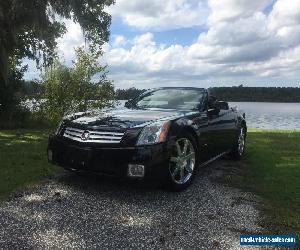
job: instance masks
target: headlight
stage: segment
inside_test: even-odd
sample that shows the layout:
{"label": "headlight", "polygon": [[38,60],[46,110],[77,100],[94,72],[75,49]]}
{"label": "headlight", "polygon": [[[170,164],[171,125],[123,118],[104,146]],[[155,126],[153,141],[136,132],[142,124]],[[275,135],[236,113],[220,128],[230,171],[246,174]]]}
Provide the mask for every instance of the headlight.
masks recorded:
{"label": "headlight", "polygon": [[55,132],[55,135],[60,135],[61,132],[63,127],[63,121],[61,121],[58,126]]}
{"label": "headlight", "polygon": [[167,135],[170,123],[168,122],[157,122],[152,124],[151,124],[144,127],[139,136],[137,143],[138,147],[140,145],[148,145],[163,142],[166,140]]}

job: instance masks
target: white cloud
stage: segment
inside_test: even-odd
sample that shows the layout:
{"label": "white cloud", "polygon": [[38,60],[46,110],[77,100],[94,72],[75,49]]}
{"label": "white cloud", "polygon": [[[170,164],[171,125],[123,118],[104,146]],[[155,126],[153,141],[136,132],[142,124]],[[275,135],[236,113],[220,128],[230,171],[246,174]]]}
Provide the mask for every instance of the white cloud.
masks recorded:
{"label": "white cloud", "polygon": [[271,0],[209,0],[208,3],[211,9],[211,12],[209,18],[209,22],[214,23],[224,21],[231,21],[235,19],[242,18],[246,18],[253,15],[254,12],[260,11],[265,7],[273,1]]}
{"label": "white cloud", "polygon": [[216,71],[220,66],[207,63],[198,60],[188,53],[190,47],[184,47],[180,45],[173,45],[166,47],[162,47],[156,44],[153,40],[153,35],[149,33],[145,34],[134,39],[133,45],[130,49],[116,48],[109,49],[105,56],[107,63],[111,66],[110,69],[112,78],[116,80],[117,86],[122,86],[126,82],[130,84],[133,82],[136,84],[146,85],[146,87],[164,85],[177,82],[177,84],[182,84],[182,80],[189,80],[199,76],[199,72],[203,75],[208,75],[212,72]]}
{"label": "white cloud", "polygon": [[126,38],[124,36],[120,35],[115,35],[117,36],[114,36],[113,46],[118,47],[122,46],[126,44]]}
{"label": "white cloud", "polygon": [[148,32],[149,33],[146,33],[140,36],[135,37],[134,40],[134,46],[140,46],[144,47],[149,45],[150,47],[151,45],[154,46],[155,44],[155,42],[153,40],[153,34]]}
{"label": "white cloud", "polygon": [[115,17],[120,16],[126,24],[144,30],[148,29],[160,30],[164,30],[201,25],[206,23],[208,12],[206,1],[202,0],[164,0],[166,1],[156,0],[117,0],[115,5],[114,5],[107,10]]}
{"label": "white cloud", "polygon": [[[104,46],[105,54],[103,60],[108,63],[110,72],[109,77],[115,81],[117,87],[152,87],[166,85],[183,85],[198,86],[200,82],[205,86],[220,85],[230,85],[241,82],[251,85],[256,85],[268,82],[271,84],[287,82],[291,83],[300,82],[300,0],[277,0],[274,4],[273,8],[268,14],[264,13],[264,8],[275,0],[209,0],[207,4],[202,1],[173,0],[163,1],[118,0],[116,6],[110,11],[115,15],[120,16],[128,25],[143,29],[147,29],[145,33],[130,40],[121,35],[113,34],[113,39],[111,43]],[[201,33],[196,41],[191,41],[191,45],[185,46],[178,44],[163,45],[155,41],[155,34],[148,31],[192,26],[207,22],[207,31]],[[74,57],[73,48],[84,43],[80,26],[68,22],[69,33],[59,41],[59,51],[64,54],[66,61],[70,61]],[[205,21],[204,19],[201,11],[205,11]],[[207,12],[206,4],[211,11]]]}
{"label": "white cloud", "polygon": [[[269,81],[275,82],[299,79],[300,65],[300,27],[299,8],[297,8],[299,1],[295,0],[289,1],[279,0],[275,3],[272,11],[268,15],[263,13],[264,8],[272,1],[247,1],[221,0],[217,1],[211,0],[209,4],[211,8],[207,32],[200,33],[198,40],[188,46],[176,45],[162,46],[156,43],[153,34],[147,33],[135,38],[131,48],[125,49],[111,48],[106,55],[107,61],[111,67],[112,77],[115,77],[117,84],[130,83],[134,82],[142,87],[149,87],[165,85],[196,85],[200,82],[211,85],[232,84],[242,81],[254,84]],[[293,8],[288,7],[290,2]]]}
{"label": "white cloud", "polygon": [[79,24],[74,22],[70,20],[64,20],[65,24],[66,24],[67,32],[64,36],[58,39],[57,38],[58,48],[58,53],[61,59],[62,59],[66,62],[64,63],[70,64],[74,58],[75,54],[74,49],[75,48],[79,46],[83,46],[85,43],[82,30]]}
{"label": "white cloud", "polygon": [[300,20],[300,1],[296,0],[288,0],[290,1],[283,0],[279,0],[274,4],[273,9],[269,16],[269,27],[272,29],[277,29],[277,30],[284,27],[290,27],[299,26]]}
{"label": "white cloud", "polygon": [[283,46],[287,47],[291,47],[295,46],[300,43],[300,1],[296,0],[285,1],[283,0],[278,0],[274,5],[273,9],[268,18],[268,28],[274,32],[275,32],[277,37],[283,41]]}
{"label": "white cloud", "polygon": [[199,42],[205,43],[213,45],[216,44],[220,44],[223,46],[237,46],[242,45],[246,43],[252,43],[258,40],[263,40],[267,39],[270,35],[268,29],[266,25],[266,16],[260,12],[255,12],[252,16],[244,18],[229,22],[218,22],[211,25],[207,33],[202,33],[199,37]]}

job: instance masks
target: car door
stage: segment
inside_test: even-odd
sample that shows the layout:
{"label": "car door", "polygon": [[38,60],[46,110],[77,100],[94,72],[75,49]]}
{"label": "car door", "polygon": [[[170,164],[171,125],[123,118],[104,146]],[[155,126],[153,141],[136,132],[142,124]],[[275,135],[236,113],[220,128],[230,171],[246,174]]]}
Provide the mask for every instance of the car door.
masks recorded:
{"label": "car door", "polygon": [[229,150],[233,147],[234,141],[236,137],[236,121],[234,112],[229,108],[227,102],[218,102],[216,98],[212,96],[209,96],[208,101],[208,119],[209,141],[209,149],[211,156],[215,156],[219,154]]}
{"label": "car door", "polygon": [[196,115],[192,118],[194,126],[195,127],[197,132],[199,145],[199,149],[200,155],[199,154],[200,160],[201,162],[205,161],[209,159],[209,151],[208,147],[209,141],[208,120],[207,111],[201,111]]}
{"label": "car door", "polygon": [[210,96],[208,98],[207,112],[208,118],[208,132],[209,142],[208,146],[210,158],[218,155],[222,153],[226,150],[228,143],[228,134],[226,133],[227,127],[227,121],[228,117],[225,111],[226,110],[220,110],[220,109],[216,107],[217,101],[216,97]]}
{"label": "car door", "polygon": [[220,151],[218,143],[219,139],[217,124],[218,120],[218,116],[214,114],[208,112],[208,111],[211,107],[211,103],[210,103],[208,94],[206,92],[206,94],[203,99],[202,107],[199,113],[195,119],[194,117],[194,123],[198,126],[199,141],[202,146],[200,149],[201,155],[201,160],[207,160],[215,156]]}
{"label": "car door", "polygon": [[230,109],[226,110],[222,110],[221,108],[220,112],[220,116],[222,121],[222,129],[223,137],[222,135],[223,140],[222,145],[222,149],[223,151],[227,151],[232,149],[236,139],[236,116],[234,112]]}
{"label": "car door", "polygon": [[216,133],[218,134],[218,138],[216,138],[216,142],[218,145],[218,152],[221,153],[229,150],[232,149],[233,143],[234,143],[236,127],[235,122],[235,117],[233,114],[232,110],[227,110],[221,109],[219,112],[218,116],[215,121],[211,122],[216,125],[215,126]]}
{"label": "car door", "polygon": [[223,143],[224,143],[223,133],[224,133],[222,124],[222,120],[220,115],[219,113],[215,113],[208,111],[208,153],[210,157],[211,158],[221,153],[224,147]]}

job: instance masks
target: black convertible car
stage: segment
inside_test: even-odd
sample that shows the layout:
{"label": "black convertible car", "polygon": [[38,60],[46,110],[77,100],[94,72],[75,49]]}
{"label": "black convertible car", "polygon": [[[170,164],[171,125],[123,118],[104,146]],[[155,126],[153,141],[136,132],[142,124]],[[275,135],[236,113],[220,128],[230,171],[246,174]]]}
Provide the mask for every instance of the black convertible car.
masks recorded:
{"label": "black convertible car", "polygon": [[48,155],[48,161],[61,166],[66,169],[74,171],[87,171],[123,177],[157,180],[164,184],[170,189],[178,191],[187,187],[194,178],[196,168],[204,165],[226,154],[230,154],[234,159],[240,159],[244,152],[247,127],[244,114],[233,108],[229,108],[228,103],[219,101],[214,97],[209,95],[208,90],[199,88],[176,87],[172,88],[161,88],[148,91],[125,103],[125,107],[79,113],[66,117],[59,126],[55,134],[49,136]]}

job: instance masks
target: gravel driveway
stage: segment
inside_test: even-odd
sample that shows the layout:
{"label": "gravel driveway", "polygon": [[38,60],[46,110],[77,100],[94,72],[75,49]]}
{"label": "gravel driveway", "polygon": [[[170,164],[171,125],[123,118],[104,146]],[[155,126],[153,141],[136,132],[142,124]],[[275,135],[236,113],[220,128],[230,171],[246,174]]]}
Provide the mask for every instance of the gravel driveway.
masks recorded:
{"label": "gravel driveway", "polygon": [[67,173],[58,178],[49,181],[21,194],[14,195],[12,199],[0,206],[0,249],[144,249],[242,249],[239,245],[239,233],[255,233],[261,230],[257,223],[259,214],[255,207],[259,201],[259,198],[250,193],[245,193],[233,188],[226,186],[215,180],[225,175],[229,171],[236,171],[229,160],[222,160],[211,165],[199,172],[192,186],[186,191],[179,193],[172,193],[137,183],[131,183],[121,182],[101,177],[86,175],[76,175]]}

